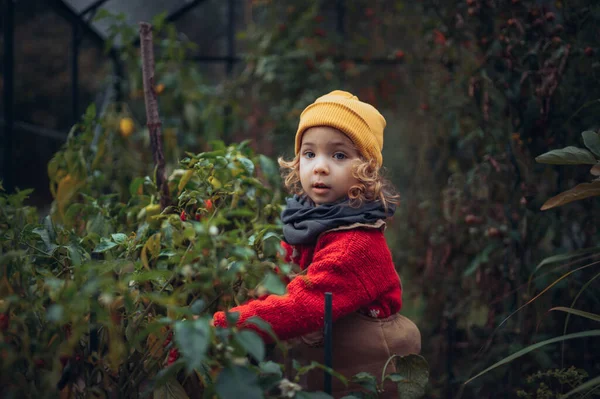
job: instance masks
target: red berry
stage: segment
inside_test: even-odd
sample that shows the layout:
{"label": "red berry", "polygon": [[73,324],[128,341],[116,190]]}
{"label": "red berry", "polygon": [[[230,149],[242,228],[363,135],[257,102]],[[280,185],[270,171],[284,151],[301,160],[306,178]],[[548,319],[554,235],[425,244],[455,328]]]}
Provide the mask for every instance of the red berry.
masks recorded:
{"label": "red berry", "polygon": [[180,215],[180,220],[182,221],[186,221],[187,217],[186,219],[186,215],[185,211],[182,211]]}
{"label": "red berry", "polygon": [[213,204],[211,200],[209,199],[205,201],[205,206],[207,210],[207,211],[211,211],[213,208]]}
{"label": "red berry", "polygon": [[371,8],[366,8],[365,11],[365,16],[370,17],[368,18],[373,17],[374,13],[374,10]]}
{"label": "red berry", "polygon": [[397,50],[395,54],[396,59],[403,59],[405,55],[405,53],[401,50]]}
{"label": "red berry", "polygon": [[427,103],[424,103],[420,104],[420,106],[421,110],[425,111],[429,109],[429,105]]}
{"label": "red berry", "polygon": [[202,215],[200,213],[196,213],[195,215],[195,219],[196,221],[200,221],[202,219]]}
{"label": "red berry", "polygon": [[315,28],[314,34],[319,37],[325,37],[326,35],[326,34],[325,30],[321,28],[317,28],[316,30]]}
{"label": "red berry", "polygon": [[465,223],[470,224],[477,224],[482,222],[484,220],[480,217],[472,214],[470,214],[465,217]]}
{"label": "red berry", "polygon": [[177,348],[172,348],[169,352],[167,362],[167,366],[169,366],[173,364],[179,357],[179,353]]}
{"label": "red berry", "polygon": [[0,331],[5,331],[8,329],[10,322],[9,316],[6,314],[0,314]]}
{"label": "red berry", "polygon": [[486,235],[489,237],[496,237],[500,236],[500,232],[498,228],[494,227],[489,227],[486,231]]}
{"label": "red berry", "polygon": [[594,54],[594,50],[590,47],[586,47],[584,51],[585,55],[588,56],[592,56]]}

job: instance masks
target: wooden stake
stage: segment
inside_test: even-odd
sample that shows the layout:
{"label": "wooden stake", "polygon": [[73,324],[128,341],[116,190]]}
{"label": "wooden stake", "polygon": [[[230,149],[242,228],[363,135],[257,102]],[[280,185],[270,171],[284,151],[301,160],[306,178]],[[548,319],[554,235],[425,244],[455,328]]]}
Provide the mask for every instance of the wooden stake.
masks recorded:
{"label": "wooden stake", "polygon": [[165,175],[165,163],[162,145],[161,121],[159,117],[157,97],[155,90],[155,66],[153,48],[152,25],[146,22],[140,22],[140,37],[143,79],[145,105],[147,117],[147,124],[150,136],[153,155],[156,171],[156,182],[160,195],[160,204],[163,211],[171,202],[167,181]]}

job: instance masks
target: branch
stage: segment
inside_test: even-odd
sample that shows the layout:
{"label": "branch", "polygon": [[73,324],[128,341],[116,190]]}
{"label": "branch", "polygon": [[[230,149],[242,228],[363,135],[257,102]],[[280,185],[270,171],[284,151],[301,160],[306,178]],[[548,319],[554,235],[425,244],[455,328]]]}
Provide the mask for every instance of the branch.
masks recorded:
{"label": "branch", "polygon": [[158,111],[158,104],[155,89],[155,77],[154,79],[155,66],[153,49],[152,26],[146,22],[140,22],[140,37],[143,80],[145,104],[147,119],[147,125],[149,129],[150,138],[156,171],[156,181],[160,196],[160,204],[163,211],[171,202],[167,181],[165,177],[165,163],[162,145],[161,123]]}

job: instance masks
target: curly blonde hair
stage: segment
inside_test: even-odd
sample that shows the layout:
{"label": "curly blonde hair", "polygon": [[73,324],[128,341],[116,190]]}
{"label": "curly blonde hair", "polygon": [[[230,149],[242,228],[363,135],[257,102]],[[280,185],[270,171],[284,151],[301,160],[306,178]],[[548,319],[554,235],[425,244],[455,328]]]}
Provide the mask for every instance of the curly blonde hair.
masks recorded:
{"label": "curly blonde hair", "polygon": [[[360,182],[350,187],[348,194],[350,201],[350,206],[356,208],[360,207],[365,202],[369,202],[379,200],[387,211],[390,204],[398,205],[400,202],[400,197],[391,183],[382,174],[382,168],[379,168],[375,160],[366,160],[361,157],[360,162],[355,164],[353,170],[353,176]],[[300,154],[297,154],[292,161],[286,161],[281,157],[278,158],[278,162],[282,170],[282,178],[287,189],[293,194],[303,195],[304,191],[301,185],[299,169],[300,163]]]}

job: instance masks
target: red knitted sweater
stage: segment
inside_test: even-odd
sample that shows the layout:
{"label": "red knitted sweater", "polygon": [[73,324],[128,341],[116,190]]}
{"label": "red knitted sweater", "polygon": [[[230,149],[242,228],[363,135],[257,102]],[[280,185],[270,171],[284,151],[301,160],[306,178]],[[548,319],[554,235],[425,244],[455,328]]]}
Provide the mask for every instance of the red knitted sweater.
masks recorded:
{"label": "red knitted sweater", "polygon": [[[362,228],[334,231],[323,233],[315,245],[298,245],[294,247],[295,252],[291,259],[303,269],[308,268],[307,272],[294,278],[287,286],[287,293],[281,296],[273,295],[250,301],[240,306],[232,308],[229,312],[239,312],[240,316],[237,325],[242,326],[249,317],[258,316],[271,325],[275,334],[282,340],[294,338],[324,328],[324,292],[332,292],[332,315],[334,320],[358,310],[373,317],[384,318],[396,313],[400,310],[402,304],[400,279],[394,267],[389,249],[382,231],[378,229]],[[214,316],[214,326],[226,327],[227,323],[224,312],[217,312]],[[259,331],[254,325],[247,323],[245,327]],[[289,245],[285,244],[289,256],[292,249]],[[266,334],[260,334],[268,340]]]}

